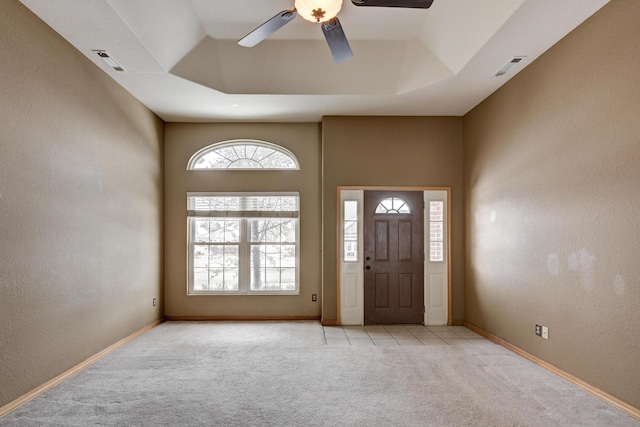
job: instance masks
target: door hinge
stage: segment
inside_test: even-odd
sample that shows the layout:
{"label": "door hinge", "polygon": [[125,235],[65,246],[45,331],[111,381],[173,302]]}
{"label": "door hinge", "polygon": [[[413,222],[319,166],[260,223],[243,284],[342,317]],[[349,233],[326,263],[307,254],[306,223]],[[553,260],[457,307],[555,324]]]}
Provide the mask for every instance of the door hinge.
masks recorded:
{"label": "door hinge", "polygon": [[423,313],[426,313],[426,307],[427,306],[423,305]]}

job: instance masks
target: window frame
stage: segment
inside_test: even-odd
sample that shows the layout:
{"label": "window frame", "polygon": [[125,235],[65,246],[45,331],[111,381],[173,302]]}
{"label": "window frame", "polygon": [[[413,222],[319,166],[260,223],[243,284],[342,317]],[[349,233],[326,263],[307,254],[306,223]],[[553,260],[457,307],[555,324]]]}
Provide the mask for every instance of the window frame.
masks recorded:
{"label": "window frame", "polygon": [[[427,232],[428,237],[427,241],[429,245],[429,257],[428,255],[429,262],[438,263],[444,263],[446,254],[446,238],[445,240],[446,232],[446,204],[445,200],[437,199],[428,200],[428,207],[427,212],[429,228]],[[440,204],[440,220],[434,220],[431,210],[433,204]],[[440,224],[439,237],[434,237],[432,229],[432,224]],[[434,253],[433,245],[439,246]]]}
{"label": "window frame", "polygon": [[[264,141],[249,139],[238,139],[219,142],[209,145],[199,150],[191,156],[187,164],[187,170],[192,171],[243,171],[266,170],[292,171],[300,169],[300,165],[296,156],[289,150],[279,145]],[[214,151],[229,147],[240,146],[246,145],[252,145],[273,150],[290,158],[296,167],[276,167],[234,168],[225,167],[197,168],[196,166],[200,158]]]}
{"label": "window frame", "polygon": [[[187,206],[189,210],[189,198],[200,196],[238,197],[261,196],[292,196],[297,198],[297,216],[293,217],[261,216],[245,216],[241,215],[235,216],[231,210],[226,216],[193,215],[187,212],[187,296],[214,295],[218,296],[225,295],[229,296],[234,295],[238,296],[257,295],[300,295],[300,196],[299,192],[187,192]],[[224,246],[237,245],[238,249],[238,290],[194,290],[195,279],[194,252],[195,245],[203,243],[195,241],[195,221],[199,219],[229,219],[234,218],[239,220],[239,239],[238,243],[230,242],[205,242],[205,244],[220,244]],[[295,247],[295,290],[251,290],[251,246],[273,245],[289,245]],[[252,242],[250,228],[252,220],[266,220],[264,219],[282,220],[287,219],[295,221],[295,242]],[[286,267],[278,267],[282,270]]]}
{"label": "window frame", "polygon": [[[360,211],[361,207],[358,199],[347,198],[342,201],[341,217],[342,237],[342,262],[347,263],[360,263],[360,244],[362,237],[360,234]],[[351,217],[347,219],[347,204],[355,204],[355,219]],[[351,228],[355,228],[355,234],[351,235],[346,232]],[[355,251],[348,251],[347,246],[352,246]],[[348,253],[353,253],[353,255],[348,255]],[[348,239],[347,236],[351,236]]]}
{"label": "window frame", "polygon": [[[374,212],[374,215],[411,215],[412,211],[410,206],[403,198],[395,196],[391,196],[384,199],[379,202]],[[395,208],[396,200],[401,202],[400,208]],[[391,202],[391,207],[389,208],[384,202]],[[384,209],[384,212],[380,211]]]}

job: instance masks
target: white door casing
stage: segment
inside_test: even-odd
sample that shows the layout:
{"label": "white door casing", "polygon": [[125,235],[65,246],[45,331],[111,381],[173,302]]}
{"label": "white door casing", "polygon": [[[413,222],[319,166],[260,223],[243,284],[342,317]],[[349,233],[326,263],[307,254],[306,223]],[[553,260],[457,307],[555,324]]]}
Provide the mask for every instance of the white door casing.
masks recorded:
{"label": "white door casing", "polygon": [[[424,192],[425,208],[425,246],[425,263],[424,267],[425,275],[425,290],[424,294],[425,302],[425,312],[424,325],[446,325],[448,320],[448,252],[447,247],[448,243],[447,234],[447,192],[440,190],[429,190]],[[431,250],[431,243],[441,243],[441,247],[434,254]],[[432,204],[440,207],[440,213],[431,215]],[[436,230],[441,230],[441,235],[437,236],[438,231],[432,231],[432,222]]]}
{"label": "white door casing", "polygon": [[[364,300],[363,221],[364,189],[339,189],[338,225],[339,235],[338,262],[340,325],[364,325]],[[438,190],[423,190],[425,204],[424,217],[424,246],[425,250],[424,263],[424,302],[425,308],[424,325],[446,325],[448,321],[449,298],[448,291],[449,287],[448,230],[448,191]],[[430,202],[442,202],[441,224],[442,236],[442,261],[432,261],[430,255],[431,237]],[[354,225],[353,220],[354,207],[356,207],[357,214]]]}
{"label": "white door casing", "polygon": [[[363,218],[364,190],[344,190],[340,192],[339,222],[340,238],[339,263],[338,263],[340,282],[341,323],[345,325],[362,325],[364,321],[364,288],[363,237]],[[347,205],[353,207],[354,203],[349,202],[355,202],[357,212],[355,229],[357,233],[355,241],[351,240],[356,246],[355,254],[348,252],[346,241],[345,224],[349,222]]]}

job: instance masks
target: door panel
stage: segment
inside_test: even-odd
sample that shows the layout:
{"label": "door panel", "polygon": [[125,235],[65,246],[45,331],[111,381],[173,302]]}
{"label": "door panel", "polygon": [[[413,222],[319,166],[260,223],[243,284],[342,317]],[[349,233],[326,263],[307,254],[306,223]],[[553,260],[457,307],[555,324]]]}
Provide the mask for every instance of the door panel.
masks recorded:
{"label": "door panel", "polygon": [[399,307],[404,308],[409,308],[413,306],[413,291],[412,274],[401,273],[399,274],[398,293],[398,297]]}
{"label": "door panel", "polygon": [[354,308],[358,308],[358,288],[360,284],[358,274],[348,273],[343,275],[342,285],[344,289],[343,296],[344,307],[350,309]]}
{"label": "door panel", "polygon": [[444,308],[446,303],[444,299],[445,295],[445,288],[444,275],[440,274],[429,274],[429,308],[434,309],[440,309]]}
{"label": "door panel", "polygon": [[389,274],[375,274],[375,308],[389,308]]}
{"label": "door panel", "polygon": [[422,192],[402,191],[364,191],[364,251],[365,259],[364,288],[365,324],[424,323],[424,260],[423,213],[424,209]]}
{"label": "door panel", "polygon": [[[398,225],[399,239],[399,248],[398,261],[411,261],[412,257],[412,222],[409,220],[400,220]],[[402,237],[406,236],[406,238]]]}
{"label": "door panel", "polygon": [[[375,259],[377,261],[388,261],[389,246],[388,232],[389,228],[388,221],[384,220],[375,220],[375,226],[376,230],[375,251],[376,254]],[[365,226],[366,228],[366,221]]]}

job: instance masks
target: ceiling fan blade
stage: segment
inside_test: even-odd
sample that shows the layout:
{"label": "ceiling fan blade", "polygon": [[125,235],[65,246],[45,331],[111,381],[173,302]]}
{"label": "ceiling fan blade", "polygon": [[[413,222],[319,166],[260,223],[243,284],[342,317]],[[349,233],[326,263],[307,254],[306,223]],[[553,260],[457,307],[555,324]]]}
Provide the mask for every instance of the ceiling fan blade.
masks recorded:
{"label": "ceiling fan blade", "polygon": [[339,21],[337,17],[321,24],[322,30],[331,52],[336,63],[341,63],[347,60],[353,56],[350,46]]}
{"label": "ceiling fan blade", "polygon": [[417,8],[426,9],[432,6],[433,0],[352,0],[352,3],[357,6],[364,6],[387,7],[412,8]]}
{"label": "ceiling fan blade", "polygon": [[294,10],[284,10],[268,20],[238,41],[238,44],[245,47],[253,47],[268,37],[286,24],[293,20],[297,16],[297,12]]}

